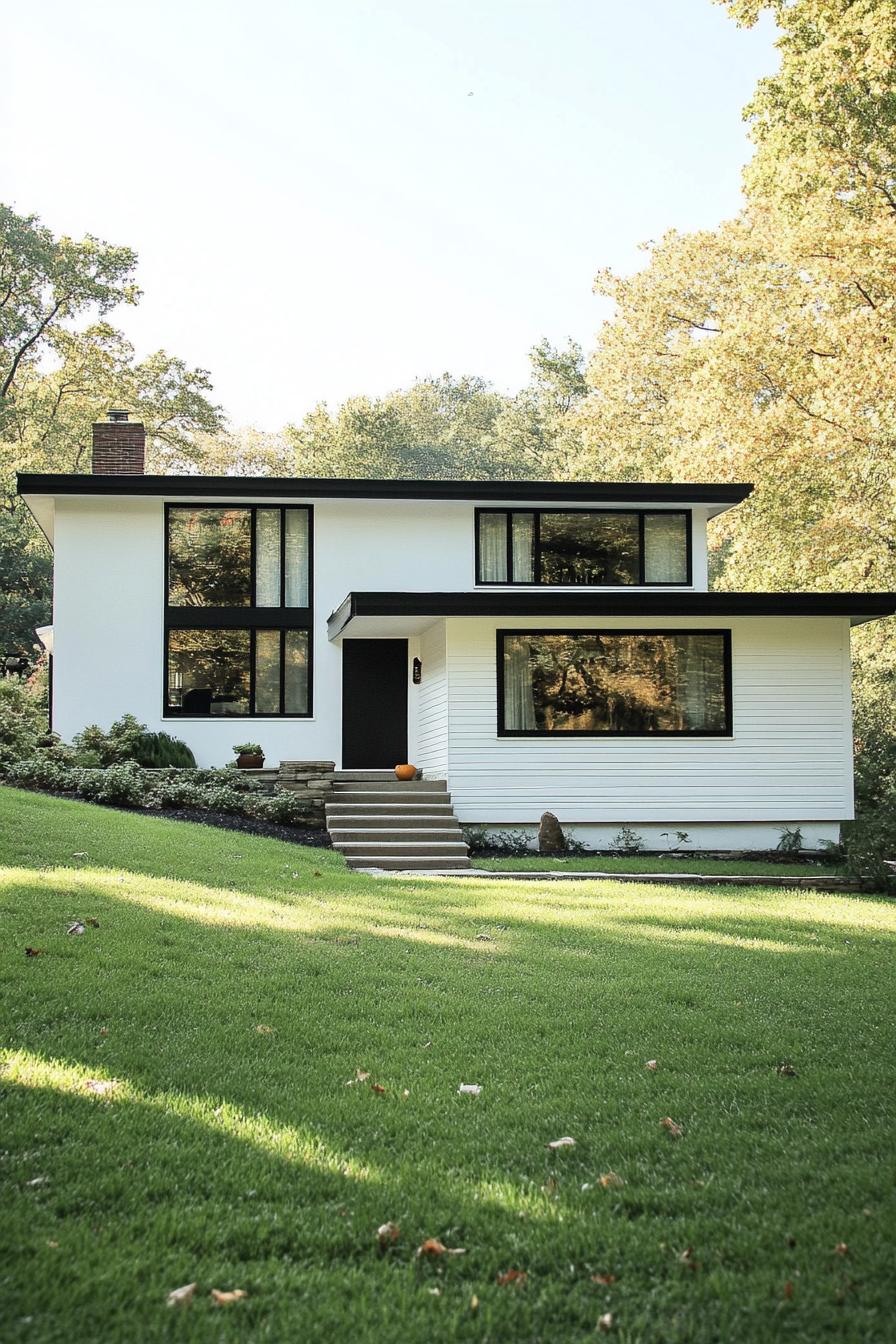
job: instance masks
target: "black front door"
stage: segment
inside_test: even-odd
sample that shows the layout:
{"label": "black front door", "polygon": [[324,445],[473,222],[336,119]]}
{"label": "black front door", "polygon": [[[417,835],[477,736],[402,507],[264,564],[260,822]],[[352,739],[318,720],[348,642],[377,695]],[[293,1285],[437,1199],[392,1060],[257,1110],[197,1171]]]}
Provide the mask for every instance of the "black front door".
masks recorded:
{"label": "black front door", "polygon": [[368,769],[391,768],[407,760],[407,701],[408,655],[407,639],[345,639],[342,646],[343,670],[343,748],[342,765],[344,769]]}

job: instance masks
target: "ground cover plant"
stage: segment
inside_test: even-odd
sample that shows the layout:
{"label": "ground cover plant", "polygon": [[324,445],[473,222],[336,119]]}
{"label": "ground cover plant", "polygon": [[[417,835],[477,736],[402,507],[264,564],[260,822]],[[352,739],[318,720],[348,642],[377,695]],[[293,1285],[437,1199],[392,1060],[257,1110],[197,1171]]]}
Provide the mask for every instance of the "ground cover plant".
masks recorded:
{"label": "ground cover plant", "polygon": [[[338,855],[9,789],[0,789],[0,966],[5,1044],[0,1085],[3,1167],[0,1262],[4,1338],[39,1341],[269,1340],[572,1341],[602,1337],[651,1342],[882,1340],[896,1303],[888,1239],[894,1225],[892,1041],[896,907],[881,899],[763,890],[428,879],[375,880],[347,872]],[[196,1282],[192,1302],[168,1307],[168,1293]],[[247,1295],[217,1306],[210,1291]]]}

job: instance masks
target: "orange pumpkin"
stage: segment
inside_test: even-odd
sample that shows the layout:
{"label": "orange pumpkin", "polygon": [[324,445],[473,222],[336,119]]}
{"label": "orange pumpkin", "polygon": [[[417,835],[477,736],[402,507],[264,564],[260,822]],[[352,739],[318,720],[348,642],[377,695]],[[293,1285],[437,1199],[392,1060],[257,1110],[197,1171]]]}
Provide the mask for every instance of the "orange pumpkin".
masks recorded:
{"label": "orange pumpkin", "polygon": [[417,774],[417,767],[411,764],[400,764],[395,766],[395,774],[398,780],[403,781],[410,781],[415,779]]}

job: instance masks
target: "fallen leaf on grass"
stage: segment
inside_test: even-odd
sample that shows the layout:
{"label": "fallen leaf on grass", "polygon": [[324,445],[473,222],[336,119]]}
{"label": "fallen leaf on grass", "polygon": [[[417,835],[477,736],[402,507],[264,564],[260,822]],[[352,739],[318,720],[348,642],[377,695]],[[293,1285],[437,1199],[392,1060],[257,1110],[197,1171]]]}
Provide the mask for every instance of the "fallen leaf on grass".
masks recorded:
{"label": "fallen leaf on grass", "polygon": [[384,1086],[374,1082],[371,1086],[371,1090],[375,1092],[378,1095],[386,1095],[386,1089]]}
{"label": "fallen leaf on grass", "polygon": [[622,1178],[614,1172],[610,1171],[599,1176],[599,1184],[604,1188],[620,1188],[624,1186],[624,1182]]}
{"label": "fallen leaf on grass", "polygon": [[573,1137],[565,1136],[549,1142],[546,1146],[548,1149],[555,1150],[564,1147],[576,1146],[576,1141]]}
{"label": "fallen leaf on grass", "polygon": [[479,1299],[477,1295],[473,1294],[470,1301],[470,1311],[474,1314],[478,1311],[479,1305]]}
{"label": "fallen leaf on grass", "polygon": [[405,1088],[402,1093],[402,1099],[407,1100],[410,1095],[409,1089]]}
{"label": "fallen leaf on grass", "polygon": [[646,1062],[645,1066],[648,1070],[652,1071],[656,1071],[658,1067],[658,1061],[654,1059]]}
{"label": "fallen leaf on grass", "polygon": [[313,875],[313,876],[318,877],[322,876],[322,874],[320,870],[314,870]]}
{"label": "fallen leaf on grass", "polygon": [[246,1298],[247,1294],[245,1290],[237,1290],[225,1291],[212,1289],[210,1295],[215,1305],[220,1306],[229,1305],[239,1300]]}
{"label": "fallen leaf on grass", "polygon": [[74,852],[70,857],[79,858],[88,858],[88,852]]}
{"label": "fallen leaf on grass", "polygon": [[72,935],[81,935],[86,932],[86,928],[85,924],[79,921],[75,921],[67,927],[67,934]]}
{"label": "fallen leaf on grass", "polygon": [[789,1300],[793,1298],[794,1292],[794,1285],[792,1281],[787,1281],[784,1286],[783,1291],[784,1298]]}
{"label": "fallen leaf on grass", "polygon": [[429,1238],[422,1243],[418,1248],[416,1254],[419,1257],[431,1257],[436,1258],[445,1255],[461,1255],[466,1253],[465,1249],[461,1248],[447,1248],[438,1238]]}
{"label": "fallen leaf on grass", "polygon": [[185,1305],[191,1301],[198,1285],[194,1282],[175,1289],[168,1294],[166,1300],[168,1306],[172,1306]]}
{"label": "fallen leaf on grass", "polygon": [[790,1062],[782,1062],[777,1067],[777,1072],[780,1076],[789,1077],[797,1077],[797,1071]]}
{"label": "fallen leaf on grass", "polygon": [[496,1277],[496,1283],[501,1286],[513,1284],[517,1286],[524,1286],[527,1279],[527,1272],[513,1268],[503,1273],[499,1273]]}
{"label": "fallen leaf on grass", "polygon": [[105,1096],[111,1094],[118,1086],[117,1080],[89,1079],[85,1083],[85,1089],[99,1096]]}
{"label": "fallen leaf on grass", "polygon": [[695,1271],[699,1268],[699,1264],[694,1257],[693,1248],[689,1246],[679,1254],[679,1261],[688,1268]]}
{"label": "fallen leaf on grass", "polygon": [[611,1273],[598,1273],[591,1276],[591,1281],[601,1285],[608,1286],[616,1282],[617,1276]]}
{"label": "fallen leaf on grass", "polygon": [[45,954],[44,949],[29,947],[25,947],[25,953],[26,957],[36,957]]}
{"label": "fallen leaf on grass", "polygon": [[275,1029],[268,1025],[263,1024],[259,1024],[255,1026],[256,1033],[268,1035],[275,1034]]}
{"label": "fallen leaf on grass", "polygon": [[25,1184],[29,1187],[36,1187],[44,1184],[48,1181],[48,1176],[38,1176],[29,1180]]}
{"label": "fallen leaf on grass", "polygon": [[601,1332],[607,1333],[612,1329],[613,1323],[613,1316],[611,1312],[607,1312],[599,1318],[597,1328]]}
{"label": "fallen leaf on grass", "polygon": [[839,1242],[834,1248],[834,1254],[835,1254],[841,1257],[848,1255],[848,1245],[844,1242]]}
{"label": "fallen leaf on grass", "polygon": [[348,1086],[367,1081],[370,1076],[370,1072],[357,1069],[355,1077],[347,1081],[345,1085]]}
{"label": "fallen leaf on grass", "polygon": [[476,935],[476,940],[481,941],[493,941],[492,937],[486,933],[480,933]]}
{"label": "fallen leaf on grass", "polygon": [[59,1242],[55,1240],[47,1240],[46,1244],[48,1248],[57,1249],[59,1246]]}
{"label": "fallen leaf on grass", "polygon": [[93,928],[99,928],[100,926],[99,922],[96,918],[90,917],[86,917],[85,923],[89,926]]}
{"label": "fallen leaf on grass", "polygon": [[479,1096],[482,1089],[481,1085],[471,1084],[461,1084],[458,1088],[458,1093],[475,1096]]}
{"label": "fallen leaf on grass", "polygon": [[677,1139],[683,1137],[683,1130],[672,1118],[668,1116],[661,1119],[660,1123],[663,1128],[669,1133],[670,1137]]}
{"label": "fallen leaf on grass", "polygon": [[377,1236],[379,1247],[381,1252],[385,1252],[389,1245],[393,1244],[398,1240],[400,1233],[400,1229],[398,1225],[390,1221],[382,1224],[377,1230]]}
{"label": "fallen leaf on grass", "polygon": [[99,1034],[102,1036],[108,1036],[108,1028],[102,1026],[99,1030]]}

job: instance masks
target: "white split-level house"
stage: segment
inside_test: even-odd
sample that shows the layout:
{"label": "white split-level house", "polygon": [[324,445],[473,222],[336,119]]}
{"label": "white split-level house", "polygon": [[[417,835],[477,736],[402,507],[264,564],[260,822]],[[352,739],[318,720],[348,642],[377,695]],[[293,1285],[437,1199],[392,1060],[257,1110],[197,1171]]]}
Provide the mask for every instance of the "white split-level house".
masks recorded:
{"label": "white split-level house", "polygon": [[666,848],[663,832],[687,831],[691,847],[773,848],[784,828],[799,829],[807,847],[838,839],[841,822],[853,816],[850,626],[896,612],[896,594],[708,592],[707,523],[751,493],[749,485],[295,479],[145,475],[142,427],[118,412],[94,430],[93,474],[23,474],[18,489],[55,550],[52,724],[66,740],[92,721],[105,726],[125,712],[187,741],[200,765],[224,765],[242,741],[259,741],[269,761],[331,761],[347,772],[414,763],[428,780],[445,780],[460,822],[532,833],[546,809],[588,846],[603,847],[626,825],[650,848]]}

